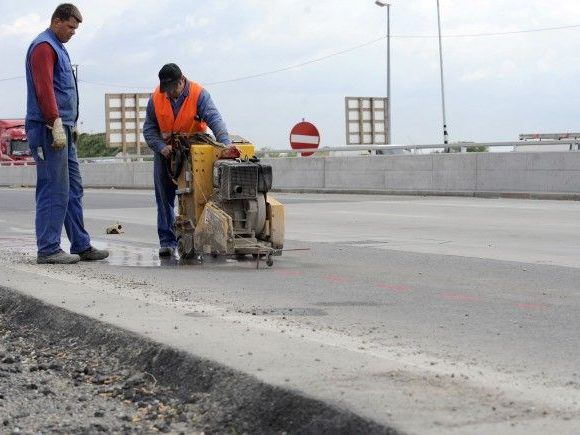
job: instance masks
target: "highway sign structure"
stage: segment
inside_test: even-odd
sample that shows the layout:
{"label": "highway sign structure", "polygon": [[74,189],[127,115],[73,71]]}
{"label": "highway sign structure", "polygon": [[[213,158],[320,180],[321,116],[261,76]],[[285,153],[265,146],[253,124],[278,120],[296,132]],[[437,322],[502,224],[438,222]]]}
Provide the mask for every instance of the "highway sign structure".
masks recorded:
{"label": "highway sign structure", "polygon": [[378,97],[345,97],[346,137],[346,143],[349,145],[383,145],[389,143],[389,133],[390,127],[388,119],[388,111],[390,110],[388,98]]}
{"label": "highway sign structure", "polygon": [[[302,121],[297,124],[291,129],[289,138],[292,149],[300,150],[301,149],[318,148],[320,141],[320,133],[314,124],[306,121]],[[312,155],[312,152],[307,152],[305,153],[301,153],[304,157]]]}

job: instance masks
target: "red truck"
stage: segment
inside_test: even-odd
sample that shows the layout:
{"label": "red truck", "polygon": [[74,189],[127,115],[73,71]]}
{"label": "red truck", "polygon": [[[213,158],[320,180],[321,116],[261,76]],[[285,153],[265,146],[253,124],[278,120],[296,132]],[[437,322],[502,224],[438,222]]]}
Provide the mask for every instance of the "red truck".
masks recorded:
{"label": "red truck", "polygon": [[23,165],[30,164],[34,162],[26,136],[23,119],[0,119],[0,165]]}

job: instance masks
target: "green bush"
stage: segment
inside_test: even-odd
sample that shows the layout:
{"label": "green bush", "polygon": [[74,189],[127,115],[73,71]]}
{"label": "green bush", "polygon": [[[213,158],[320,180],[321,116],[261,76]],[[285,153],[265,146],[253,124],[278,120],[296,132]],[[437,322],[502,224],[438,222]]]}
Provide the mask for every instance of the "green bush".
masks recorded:
{"label": "green bush", "polygon": [[105,133],[89,134],[81,133],[77,141],[77,153],[79,158],[98,157],[105,157],[114,156],[122,150],[118,147],[110,148],[106,146]]}
{"label": "green bush", "polygon": [[[488,147],[484,146],[474,146],[464,145],[462,146],[466,147],[466,152],[488,152]],[[454,145],[450,147],[452,153],[453,152],[461,152],[461,145]]]}

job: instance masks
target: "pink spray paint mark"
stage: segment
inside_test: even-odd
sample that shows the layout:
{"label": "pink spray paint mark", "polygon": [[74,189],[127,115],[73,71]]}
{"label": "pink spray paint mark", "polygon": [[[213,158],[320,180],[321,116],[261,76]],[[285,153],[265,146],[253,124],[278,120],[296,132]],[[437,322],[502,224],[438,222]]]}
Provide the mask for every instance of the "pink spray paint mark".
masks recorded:
{"label": "pink spray paint mark", "polygon": [[345,283],[349,281],[349,278],[341,276],[333,275],[329,275],[324,277],[325,280],[334,283]]}
{"label": "pink spray paint mark", "polygon": [[278,273],[278,274],[286,276],[297,276],[302,274],[302,273],[298,271],[288,270],[280,270],[276,272]]}

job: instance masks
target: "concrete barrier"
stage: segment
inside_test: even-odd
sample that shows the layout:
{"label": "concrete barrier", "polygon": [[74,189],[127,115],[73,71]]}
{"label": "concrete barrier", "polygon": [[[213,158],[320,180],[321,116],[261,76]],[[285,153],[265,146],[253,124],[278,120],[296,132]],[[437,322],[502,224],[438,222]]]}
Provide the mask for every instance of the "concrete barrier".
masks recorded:
{"label": "concrete barrier", "polygon": [[[544,152],[540,153],[481,153],[375,156],[275,158],[262,159],[273,167],[275,189],[285,191],[383,193],[398,194],[447,195],[478,196],[499,195],[507,196],[580,198],[580,152]],[[131,163],[91,163],[81,164],[84,187],[103,187],[151,189],[153,185],[152,162],[135,162]],[[0,186],[33,186],[35,182],[35,167],[0,167]]]}
{"label": "concrete barrier", "polygon": [[546,152],[542,153],[481,153],[335,157],[312,157],[310,162],[305,163],[306,158],[284,159],[262,159],[273,166],[275,188],[281,190],[356,192],[400,194],[481,196],[511,196],[579,199],[580,195],[580,153],[570,152]]}
{"label": "concrete barrier", "polygon": [[0,186],[34,186],[36,182],[36,170],[34,166],[0,166]]}

